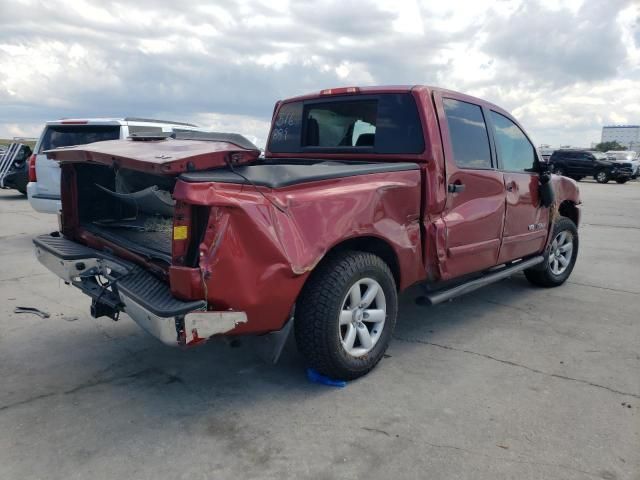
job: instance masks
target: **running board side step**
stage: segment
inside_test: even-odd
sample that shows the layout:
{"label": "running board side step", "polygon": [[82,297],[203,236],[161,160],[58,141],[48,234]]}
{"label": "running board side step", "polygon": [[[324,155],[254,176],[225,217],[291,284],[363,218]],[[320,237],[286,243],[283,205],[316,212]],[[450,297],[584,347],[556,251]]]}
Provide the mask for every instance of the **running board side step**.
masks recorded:
{"label": "running board side step", "polygon": [[515,264],[494,272],[488,273],[481,277],[451,288],[431,293],[427,293],[423,296],[426,305],[435,305],[476,290],[480,288],[508,277],[516,273],[532,267],[541,263],[544,261],[544,256],[540,255],[526,260],[523,260]]}

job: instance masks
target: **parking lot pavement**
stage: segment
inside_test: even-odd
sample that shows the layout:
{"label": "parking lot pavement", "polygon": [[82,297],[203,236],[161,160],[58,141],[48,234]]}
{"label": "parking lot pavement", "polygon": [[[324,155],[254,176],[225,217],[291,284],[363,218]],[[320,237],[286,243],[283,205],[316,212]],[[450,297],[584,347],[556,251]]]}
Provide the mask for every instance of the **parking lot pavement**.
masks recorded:
{"label": "parking lot pavement", "polygon": [[[580,182],[584,203],[579,262],[568,284],[553,290],[532,288],[521,274],[449,303],[430,308],[414,304],[415,291],[404,294],[395,338],[383,362],[368,376],[339,389],[309,383],[294,345],[288,346],[278,366],[264,364],[246,344],[235,349],[219,341],[187,352],[165,347],[143,333],[128,317],[116,322],[90,319],[88,298],[59,281],[36,262],[31,250],[31,237],[57,228],[56,217],[33,212],[24,197],[0,190],[0,295],[0,479],[213,478],[287,478],[572,479],[640,479],[640,183],[602,185]],[[12,313],[16,306],[33,306],[50,312],[50,319]]]}

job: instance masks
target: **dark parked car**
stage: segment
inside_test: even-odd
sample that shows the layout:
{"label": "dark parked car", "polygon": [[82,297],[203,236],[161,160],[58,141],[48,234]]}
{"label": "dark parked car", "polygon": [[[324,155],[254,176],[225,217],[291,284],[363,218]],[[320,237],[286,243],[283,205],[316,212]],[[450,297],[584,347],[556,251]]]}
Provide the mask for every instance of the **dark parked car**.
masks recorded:
{"label": "dark parked car", "polygon": [[567,176],[577,181],[587,176],[591,176],[599,183],[606,183],[613,179],[618,183],[626,183],[632,176],[632,164],[612,161],[602,152],[580,149],[563,149],[554,151],[549,160],[550,167],[553,173],[560,175]]}
{"label": "dark parked car", "polygon": [[26,186],[28,182],[28,160],[32,152],[29,146],[15,143],[3,152],[0,153],[0,188],[8,188],[17,190],[26,195]]}

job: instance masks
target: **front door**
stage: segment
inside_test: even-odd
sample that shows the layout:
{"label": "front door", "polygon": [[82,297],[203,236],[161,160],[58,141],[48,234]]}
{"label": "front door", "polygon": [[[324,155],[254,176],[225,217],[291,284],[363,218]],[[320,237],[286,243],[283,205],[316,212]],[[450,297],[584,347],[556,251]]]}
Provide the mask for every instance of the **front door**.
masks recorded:
{"label": "front door", "polygon": [[445,230],[444,250],[439,257],[440,277],[445,280],[469,273],[481,271],[497,264],[505,212],[505,190],[502,171],[497,170],[483,109],[464,95],[433,93],[442,135],[446,164],[447,203],[442,217]]}
{"label": "front door", "polygon": [[592,154],[584,152],[581,161],[581,168],[580,172],[582,176],[591,176],[594,174],[596,165],[596,159]]}
{"label": "front door", "polygon": [[568,176],[580,174],[583,167],[583,159],[580,158],[580,152],[566,152],[564,155],[566,165],[564,169],[564,175]]}
{"label": "front door", "polygon": [[569,172],[567,172],[571,175],[578,176],[588,176],[593,174],[593,164],[594,160],[592,156],[591,156],[585,152],[572,152],[572,155]]}
{"label": "front door", "polygon": [[535,149],[520,127],[513,121],[500,113],[491,110],[489,114],[494,135],[499,167],[503,171],[506,194],[506,212],[503,236],[498,263],[502,263],[528,256],[540,252],[544,247],[549,223],[549,209],[540,205],[539,192],[538,157]]}

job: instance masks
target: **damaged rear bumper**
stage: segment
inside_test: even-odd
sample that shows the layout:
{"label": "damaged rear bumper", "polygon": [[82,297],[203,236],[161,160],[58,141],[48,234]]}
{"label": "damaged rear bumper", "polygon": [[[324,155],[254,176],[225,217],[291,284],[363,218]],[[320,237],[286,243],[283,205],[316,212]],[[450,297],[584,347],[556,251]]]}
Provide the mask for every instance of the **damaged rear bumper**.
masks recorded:
{"label": "damaged rear bumper", "polygon": [[[245,312],[229,311],[207,311],[207,304],[204,300],[192,301],[182,301],[172,296],[168,285],[137,265],[72,241],[54,233],[34,238],[36,258],[46,267],[67,283],[74,285],[93,299],[91,315],[117,317],[117,312],[125,312],[143,329],[167,345],[174,346],[199,344],[212,336],[232,331],[237,325],[248,321]],[[99,283],[98,277],[108,280],[106,284]]]}

